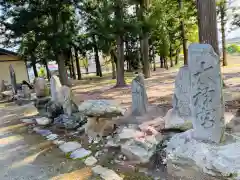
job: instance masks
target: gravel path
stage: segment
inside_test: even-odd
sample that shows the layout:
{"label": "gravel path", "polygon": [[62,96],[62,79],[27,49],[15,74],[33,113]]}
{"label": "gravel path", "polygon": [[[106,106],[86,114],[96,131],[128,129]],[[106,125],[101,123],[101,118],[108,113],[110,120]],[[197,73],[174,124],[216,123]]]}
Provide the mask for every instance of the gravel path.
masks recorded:
{"label": "gravel path", "polygon": [[3,180],[62,180],[72,179],[85,180],[91,173],[89,169],[84,167],[83,163],[80,161],[76,161],[67,159],[61,151],[50,143],[38,135],[29,133],[27,126],[20,123],[18,116],[14,116],[12,112],[10,117],[9,115],[10,113],[5,109],[0,109],[0,175],[0,179]]}

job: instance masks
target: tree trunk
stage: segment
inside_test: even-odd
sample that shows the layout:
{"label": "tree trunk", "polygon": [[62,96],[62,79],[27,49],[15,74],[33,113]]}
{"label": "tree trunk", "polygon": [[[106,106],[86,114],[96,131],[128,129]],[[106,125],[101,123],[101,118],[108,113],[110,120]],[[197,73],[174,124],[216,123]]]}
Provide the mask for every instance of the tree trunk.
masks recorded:
{"label": "tree trunk", "polygon": [[72,54],[71,52],[71,63],[70,61],[72,70],[73,79],[75,80],[76,78],[76,76],[74,64],[74,60]]}
{"label": "tree trunk", "polygon": [[65,64],[66,54],[63,53],[65,52],[61,52],[57,55],[58,59],[58,68],[60,80],[63,86],[64,85],[69,86],[70,84],[68,79],[67,72]]}
{"label": "tree trunk", "polygon": [[78,80],[81,80],[82,78],[80,66],[78,55],[78,51],[76,47],[74,47],[74,50],[76,62],[76,66],[77,70]]}
{"label": "tree trunk", "polygon": [[111,55],[111,59],[112,73],[112,79],[116,79],[116,71],[114,59],[116,57],[113,55]]}
{"label": "tree trunk", "polygon": [[38,77],[38,73],[36,65],[36,60],[34,55],[31,55],[31,63],[33,68],[34,76],[37,77]]}
{"label": "tree trunk", "polygon": [[175,64],[176,65],[178,65],[179,61],[179,51],[181,50],[177,49],[176,51]]}
{"label": "tree trunk", "polygon": [[[143,73],[145,78],[150,78],[151,76],[150,64],[149,59],[149,34],[146,30],[146,29],[143,28],[143,37],[141,45],[142,45],[142,50],[143,66]],[[143,21],[145,21],[144,12],[148,12],[147,11],[149,8],[149,0],[141,0],[144,1],[140,4],[141,12],[143,14],[141,14]]]}
{"label": "tree trunk", "polygon": [[44,61],[44,65],[46,69],[47,75],[48,80],[50,81],[51,76],[50,71],[48,67],[48,65],[47,61]]}
{"label": "tree trunk", "polygon": [[96,71],[96,76],[98,76],[102,77],[102,73],[100,61],[99,59],[98,48],[95,35],[93,35],[92,38],[93,38],[93,42],[94,46],[92,47],[94,47],[95,57]]}
{"label": "tree trunk", "polygon": [[[184,65],[187,65],[188,63],[188,57],[187,46],[187,42],[185,30],[184,20],[182,14],[180,14],[181,30],[181,34],[183,46],[184,60]],[[183,5],[183,0],[179,0],[179,7],[180,11],[182,11]]]}
{"label": "tree trunk", "polygon": [[200,43],[210,44],[214,49],[217,54],[219,55],[218,37],[217,28],[216,8],[216,4],[215,0],[197,0],[198,18],[199,33],[199,37]]}
{"label": "tree trunk", "polygon": [[225,31],[226,19],[225,21],[226,15],[226,0],[223,0],[220,5],[220,14],[221,26],[222,42],[222,54],[223,62],[223,66],[227,66],[226,48],[226,40]]}
{"label": "tree trunk", "polygon": [[163,57],[160,56],[160,68],[164,68],[164,61]]}
{"label": "tree trunk", "polygon": [[174,66],[172,57],[172,53],[173,49],[172,51],[172,46],[170,42],[170,51],[169,49],[170,53],[170,67],[173,67]]}
{"label": "tree trunk", "polygon": [[71,65],[68,66],[68,67],[70,75],[70,78],[73,78],[73,74]]}
{"label": "tree trunk", "polygon": [[164,62],[164,67],[168,70],[169,67],[168,66],[167,59],[165,58],[163,58]]}
{"label": "tree trunk", "polygon": [[124,77],[124,44],[122,36],[119,35],[117,38],[117,49],[118,53],[117,64],[117,80],[116,87],[126,86],[124,85],[126,85]]}

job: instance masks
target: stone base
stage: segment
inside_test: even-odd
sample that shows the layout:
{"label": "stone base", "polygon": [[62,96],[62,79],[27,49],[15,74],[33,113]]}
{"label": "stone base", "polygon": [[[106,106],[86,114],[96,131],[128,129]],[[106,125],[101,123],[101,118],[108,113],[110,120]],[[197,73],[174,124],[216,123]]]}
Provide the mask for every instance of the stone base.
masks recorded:
{"label": "stone base", "polygon": [[173,136],[169,143],[167,147],[167,152],[168,160],[176,164],[183,164],[185,165],[190,163],[188,162],[193,162],[197,166],[205,173],[216,176],[232,177],[236,177],[240,172],[240,153],[239,149],[240,145],[240,139],[237,137],[226,133],[226,141],[221,144],[211,144],[200,141],[194,139],[194,130],[192,129],[183,133]]}

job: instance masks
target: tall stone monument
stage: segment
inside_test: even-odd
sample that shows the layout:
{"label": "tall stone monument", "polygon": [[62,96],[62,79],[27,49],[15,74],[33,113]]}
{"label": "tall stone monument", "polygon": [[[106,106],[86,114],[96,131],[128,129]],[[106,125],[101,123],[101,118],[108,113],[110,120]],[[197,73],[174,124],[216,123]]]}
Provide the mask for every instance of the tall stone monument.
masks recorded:
{"label": "tall stone monument", "polygon": [[58,77],[59,76],[53,75],[51,78],[50,82],[51,94],[52,101],[56,102],[58,101],[58,97],[59,91],[62,86],[62,85]]}
{"label": "tall stone monument", "polygon": [[13,93],[16,94],[17,92],[17,88],[16,75],[12,65],[10,65],[9,68],[11,82],[12,88]]}
{"label": "tall stone monument", "polygon": [[132,84],[132,114],[136,116],[140,116],[146,113],[147,112],[148,100],[148,99],[144,82],[144,78],[143,74],[139,74],[133,79]]}
{"label": "tall stone monument", "polygon": [[194,135],[196,139],[199,139],[219,143],[224,139],[225,124],[224,119],[224,107],[222,89],[222,82],[220,66],[220,59],[211,46],[206,44],[191,44],[188,51],[189,53],[189,67],[191,78],[191,90],[190,97],[191,95],[191,100],[193,119]]}

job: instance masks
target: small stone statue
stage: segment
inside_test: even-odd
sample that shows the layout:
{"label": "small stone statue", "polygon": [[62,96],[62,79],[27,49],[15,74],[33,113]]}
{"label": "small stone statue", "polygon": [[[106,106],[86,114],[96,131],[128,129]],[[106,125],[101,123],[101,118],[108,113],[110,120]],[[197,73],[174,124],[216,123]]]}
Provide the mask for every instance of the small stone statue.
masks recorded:
{"label": "small stone statue", "polygon": [[136,116],[140,116],[146,113],[147,112],[148,100],[146,90],[144,83],[144,78],[143,74],[139,74],[133,79],[132,84],[132,114]]}

